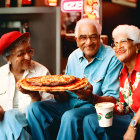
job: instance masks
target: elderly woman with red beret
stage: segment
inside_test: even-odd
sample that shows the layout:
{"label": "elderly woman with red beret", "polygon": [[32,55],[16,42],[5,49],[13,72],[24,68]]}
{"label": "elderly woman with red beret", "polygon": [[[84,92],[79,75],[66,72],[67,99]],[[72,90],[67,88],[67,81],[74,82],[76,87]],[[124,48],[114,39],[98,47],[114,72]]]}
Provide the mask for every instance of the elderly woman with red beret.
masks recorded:
{"label": "elderly woman with red beret", "polygon": [[32,60],[33,52],[34,52],[32,47],[31,49],[30,40],[30,33],[27,32],[22,34],[20,32],[16,31],[12,31],[3,35],[0,39],[0,53],[8,63],[1,67],[0,68],[0,139],[3,140],[27,140],[31,139],[31,136],[28,130],[28,122],[27,122],[25,114],[27,106],[32,102],[40,101],[44,98],[46,99],[52,97],[48,93],[44,93],[44,97],[42,93],[35,92],[28,94],[24,94],[19,91],[16,87],[16,82],[22,78],[39,76],[46,75],[50,74],[47,68],[40,64]]}

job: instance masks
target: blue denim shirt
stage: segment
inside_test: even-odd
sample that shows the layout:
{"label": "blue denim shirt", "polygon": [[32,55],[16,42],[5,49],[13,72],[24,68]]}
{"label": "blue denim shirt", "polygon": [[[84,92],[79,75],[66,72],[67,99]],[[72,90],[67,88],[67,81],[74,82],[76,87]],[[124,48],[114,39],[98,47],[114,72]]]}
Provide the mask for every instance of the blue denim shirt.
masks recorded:
{"label": "blue denim shirt", "polygon": [[[93,86],[93,93],[98,95],[101,96],[111,96],[117,99],[119,96],[119,79],[118,81],[119,74],[122,68],[122,65],[115,55],[114,51],[111,47],[102,45],[101,43],[101,45],[98,52],[91,62],[89,64],[88,62],[80,48],[77,49],[69,56],[67,65],[66,70],[66,74],[68,75],[72,75],[76,77],[82,78],[84,77],[88,79],[89,81]],[[76,107],[81,105],[87,103],[86,101],[82,101],[82,100],[79,101],[75,100],[71,100],[71,104]],[[71,96],[71,97],[76,99],[78,97],[73,93],[69,92],[69,93]]]}

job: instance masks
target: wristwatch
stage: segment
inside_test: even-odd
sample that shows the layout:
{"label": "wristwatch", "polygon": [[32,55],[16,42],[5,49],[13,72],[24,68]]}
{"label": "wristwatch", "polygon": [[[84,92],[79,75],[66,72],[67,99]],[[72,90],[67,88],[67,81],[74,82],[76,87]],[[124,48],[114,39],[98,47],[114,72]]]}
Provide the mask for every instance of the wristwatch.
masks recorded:
{"label": "wristwatch", "polygon": [[130,123],[130,126],[134,128],[136,130],[137,129],[136,124],[137,126],[137,121],[134,119],[132,119]]}

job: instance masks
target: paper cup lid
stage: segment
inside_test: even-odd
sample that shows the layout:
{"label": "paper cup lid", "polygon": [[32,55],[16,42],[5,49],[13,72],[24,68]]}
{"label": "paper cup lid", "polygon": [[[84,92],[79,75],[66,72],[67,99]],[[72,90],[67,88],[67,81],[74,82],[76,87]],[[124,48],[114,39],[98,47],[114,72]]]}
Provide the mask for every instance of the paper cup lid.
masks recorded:
{"label": "paper cup lid", "polygon": [[114,103],[110,102],[103,102],[95,104],[95,108],[107,108],[114,107]]}

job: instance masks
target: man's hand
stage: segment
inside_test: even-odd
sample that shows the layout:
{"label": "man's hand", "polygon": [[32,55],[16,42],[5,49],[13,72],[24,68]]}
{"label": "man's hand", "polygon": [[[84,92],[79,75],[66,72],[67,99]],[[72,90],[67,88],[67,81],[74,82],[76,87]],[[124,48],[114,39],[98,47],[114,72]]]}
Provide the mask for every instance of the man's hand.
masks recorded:
{"label": "man's hand", "polygon": [[74,92],[79,98],[80,99],[88,101],[93,104],[99,103],[102,102],[109,102],[116,103],[116,99],[114,97],[108,96],[99,96],[95,94],[93,94],[93,87],[89,82],[88,85],[84,88],[79,90],[73,91],[70,92]]}
{"label": "man's hand", "polygon": [[93,91],[93,87],[89,82],[87,86],[83,88],[78,90],[72,91],[70,92],[73,92],[77,95],[79,99],[88,101],[93,103],[93,97],[94,99]]}
{"label": "man's hand", "polygon": [[4,111],[2,107],[0,105],[0,121],[2,121],[4,116],[5,111]]}
{"label": "man's hand", "polygon": [[67,101],[69,98],[69,96],[67,92],[56,92],[54,93],[53,91],[54,98],[56,101],[61,102]]}

